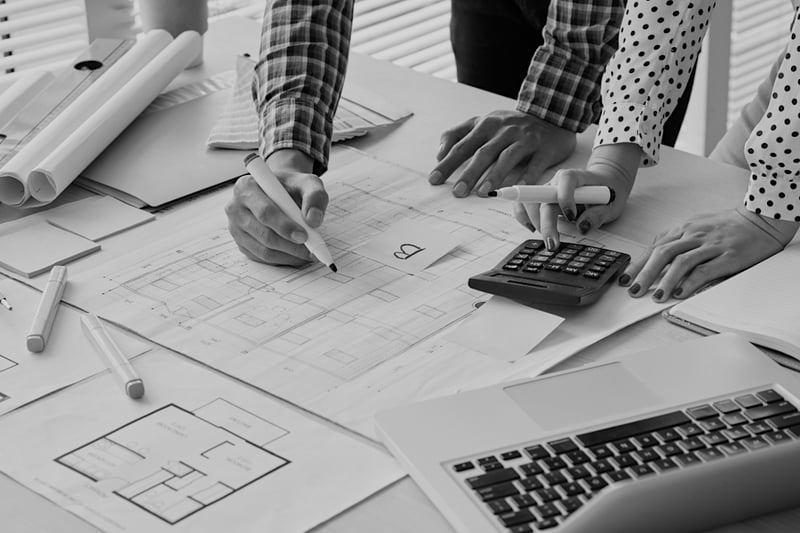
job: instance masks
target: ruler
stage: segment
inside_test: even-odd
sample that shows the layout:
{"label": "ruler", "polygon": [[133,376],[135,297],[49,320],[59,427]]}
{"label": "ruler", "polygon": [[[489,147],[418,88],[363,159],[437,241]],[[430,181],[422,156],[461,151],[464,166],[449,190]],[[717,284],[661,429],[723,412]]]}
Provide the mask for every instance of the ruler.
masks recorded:
{"label": "ruler", "polygon": [[135,40],[105,39],[95,39],[73,62],[70,66],[64,69],[43,89],[9,122],[0,128],[0,166],[18,152],[62,111],[118,60],[135,44]]}

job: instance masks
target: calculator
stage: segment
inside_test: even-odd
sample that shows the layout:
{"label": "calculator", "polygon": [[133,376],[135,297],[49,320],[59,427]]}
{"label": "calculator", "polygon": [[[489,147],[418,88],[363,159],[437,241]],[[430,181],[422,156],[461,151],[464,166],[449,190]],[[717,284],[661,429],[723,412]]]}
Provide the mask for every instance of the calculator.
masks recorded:
{"label": "calculator", "polygon": [[493,269],[470,278],[467,284],[474,289],[509,298],[527,305],[548,304],[582,306],[594,303],[631,261],[630,255],[610,249],[573,243],[561,243],[557,250],[548,252],[542,240],[532,239],[522,243]]}

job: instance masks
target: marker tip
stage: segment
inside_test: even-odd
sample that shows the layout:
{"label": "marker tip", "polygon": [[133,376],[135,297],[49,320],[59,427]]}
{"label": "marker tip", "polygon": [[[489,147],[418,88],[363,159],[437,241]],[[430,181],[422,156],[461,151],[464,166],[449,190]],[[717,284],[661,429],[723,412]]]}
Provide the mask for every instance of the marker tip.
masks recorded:
{"label": "marker tip", "polygon": [[329,265],[330,270],[334,272],[334,273],[339,271],[338,270],[335,264],[331,263],[331,265]]}
{"label": "marker tip", "polygon": [[487,194],[488,197],[497,197],[498,195],[497,191],[489,191]]}

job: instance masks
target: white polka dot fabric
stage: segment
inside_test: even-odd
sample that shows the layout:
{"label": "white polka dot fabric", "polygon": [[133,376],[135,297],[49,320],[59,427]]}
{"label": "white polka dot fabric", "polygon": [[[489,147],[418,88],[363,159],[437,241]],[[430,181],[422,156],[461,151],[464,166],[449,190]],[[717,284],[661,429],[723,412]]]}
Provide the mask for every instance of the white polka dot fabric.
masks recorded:
{"label": "white polka dot fabric", "polygon": [[[674,108],[688,80],[716,2],[712,0],[640,0],[628,2],[619,37],[619,49],[610,62],[603,80],[603,110],[594,146],[606,144],[635,143],[643,149],[642,166],[658,163],[661,134],[664,123]],[[796,7],[791,26],[789,42],[779,69],[767,110],[751,134],[745,146],[745,157],[751,170],[751,179],[744,205],[750,210],[773,218],[800,221],[800,64],[800,11]]]}

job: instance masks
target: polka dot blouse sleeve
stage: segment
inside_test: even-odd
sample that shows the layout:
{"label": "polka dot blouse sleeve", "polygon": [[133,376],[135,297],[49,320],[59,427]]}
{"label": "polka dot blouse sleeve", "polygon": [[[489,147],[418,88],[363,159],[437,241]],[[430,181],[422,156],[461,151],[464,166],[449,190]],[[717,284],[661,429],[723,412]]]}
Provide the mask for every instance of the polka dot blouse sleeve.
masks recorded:
{"label": "polka dot blouse sleeve", "polygon": [[796,9],[787,46],[774,83],[766,111],[745,144],[745,156],[751,172],[751,177],[745,203],[747,209],[756,213],[773,218],[800,222],[800,34],[800,9]]}
{"label": "polka dot blouse sleeve", "polygon": [[594,146],[606,144],[634,143],[640,146],[644,152],[642,164],[646,166],[657,162],[664,123],[674,108],[689,78],[702,42],[715,1],[711,0],[630,0],[627,5],[619,36],[619,47],[607,68],[602,85],[603,110]]}

